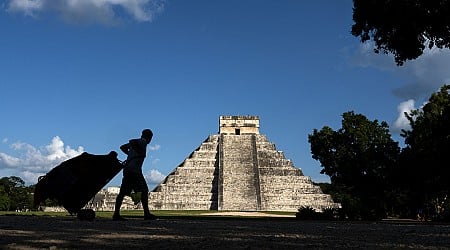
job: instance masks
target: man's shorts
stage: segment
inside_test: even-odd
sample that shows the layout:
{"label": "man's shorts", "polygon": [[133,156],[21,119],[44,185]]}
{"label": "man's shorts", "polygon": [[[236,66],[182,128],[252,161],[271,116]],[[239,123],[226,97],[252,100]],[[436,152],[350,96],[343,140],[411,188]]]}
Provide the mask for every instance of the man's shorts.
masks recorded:
{"label": "man's shorts", "polygon": [[121,192],[125,194],[126,195],[130,195],[132,191],[144,193],[144,192],[148,193],[149,191],[147,184],[144,177],[141,173],[131,173],[127,172],[129,173],[124,173],[121,186]]}

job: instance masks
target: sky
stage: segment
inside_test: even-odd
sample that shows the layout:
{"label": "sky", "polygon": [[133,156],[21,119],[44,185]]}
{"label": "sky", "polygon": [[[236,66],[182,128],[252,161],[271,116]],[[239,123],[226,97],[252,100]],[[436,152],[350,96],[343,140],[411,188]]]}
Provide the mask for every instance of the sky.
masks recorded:
{"label": "sky", "polygon": [[[151,128],[154,133],[143,168],[149,187],[154,186],[181,163],[210,135],[218,133],[219,115],[256,115],[260,117],[260,131],[299,168],[315,182],[329,182],[328,176],[321,174],[321,163],[312,159],[308,139],[313,130],[328,126],[336,130],[341,129],[342,113],[349,111],[364,115],[371,120],[385,121],[389,124],[393,138],[401,144],[400,129],[409,127],[402,113],[419,107],[441,86],[450,81],[450,54],[448,50],[427,49],[423,56],[400,67],[395,65],[392,55],[373,54],[373,43],[362,43],[350,33],[352,22],[352,0],[271,1],[267,0],[193,1],[170,0],[0,0],[0,177],[19,176],[28,186],[63,161],[85,152],[93,154],[106,154],[113,150],[118,152],[120,161],[126,157],[118,148],[132,138],[138,138],[143,128]],[[120,186],[120,173],[107,186]]]}

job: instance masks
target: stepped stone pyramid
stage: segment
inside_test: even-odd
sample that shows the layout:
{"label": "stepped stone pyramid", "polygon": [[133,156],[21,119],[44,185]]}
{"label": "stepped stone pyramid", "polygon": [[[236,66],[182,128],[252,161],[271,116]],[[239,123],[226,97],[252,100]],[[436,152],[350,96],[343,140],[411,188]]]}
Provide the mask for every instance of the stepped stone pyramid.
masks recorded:
{"label": "stepped stone pyramid", "polygon": [[234,211],[296,211],[302,206],[309,206],[319,211],[329,207],[339,207],[328,194],[323,194],[319,186],[313,184],[310,177],[304,176],[301,169],[294,167],[293,163],[285,158],[283,152],[276,150],[275,144],[269,142],[266,136],[259,133],[259,116],[219,116],[219,134],[211,135],[151,192],[149,198],[149,205],[151,209],[164,210],[211,210]]}

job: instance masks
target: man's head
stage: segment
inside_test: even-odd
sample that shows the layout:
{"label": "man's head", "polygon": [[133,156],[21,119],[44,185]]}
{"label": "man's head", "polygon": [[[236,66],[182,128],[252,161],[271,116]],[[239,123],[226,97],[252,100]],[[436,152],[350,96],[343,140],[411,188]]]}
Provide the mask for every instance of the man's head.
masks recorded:
{"label": "man's head", "polygon": [[149,129],[144,129],[142,132],[141,138],[143,138],[148,142],[146,143],[150,143],[151,140],[153,136],[153,132]]}

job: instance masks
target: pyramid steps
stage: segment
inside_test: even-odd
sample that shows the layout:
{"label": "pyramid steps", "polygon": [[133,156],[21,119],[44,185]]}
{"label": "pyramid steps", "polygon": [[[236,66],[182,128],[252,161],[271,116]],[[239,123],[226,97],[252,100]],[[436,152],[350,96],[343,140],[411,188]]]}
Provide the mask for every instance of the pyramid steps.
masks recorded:
{"label": "pyramid steps", "polygon": [[218,209],[225,210],[239,210],[250,211],[259,210],[260,205],[259,196],[259,177],[257,172],[255,172],[255,168],[257,169],[255,145],[255,135],[222,135],[220,140],[221,156],[220,162],[221,168],[221,174],[222,178],[220,178],[222,187],[221,191],[222,199]]}
{"label": "pyramid steps", "polygon": [[217,209],[217,171],[215,166],[216,162],[218,140],[218,136],[210,136],[181,164],[159,185],[149,194],[149,205],[151,209],[157,209],[170,210],[174,209],[193,210],[202,210]]}

